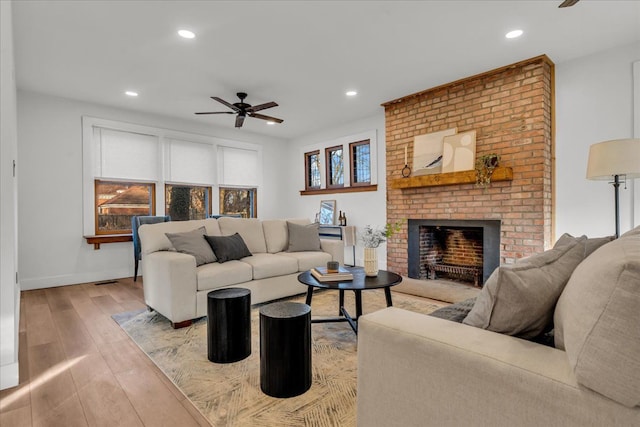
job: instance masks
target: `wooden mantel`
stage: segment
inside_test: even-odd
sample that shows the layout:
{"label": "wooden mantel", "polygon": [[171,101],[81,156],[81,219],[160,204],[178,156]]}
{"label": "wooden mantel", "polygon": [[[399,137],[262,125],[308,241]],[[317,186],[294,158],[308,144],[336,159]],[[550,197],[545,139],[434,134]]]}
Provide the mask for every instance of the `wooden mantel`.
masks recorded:
{"label": "wooden mantel", "polygon": [[[437,174],[415,176],[406,178],[392,179],[390,187],[393,189],[401,189],[462,184],[476,183],[476,170],[465,171]],[[513,171],[511,167],[496,167],[491,177],[491,181],[509,181],[513,180]]]}

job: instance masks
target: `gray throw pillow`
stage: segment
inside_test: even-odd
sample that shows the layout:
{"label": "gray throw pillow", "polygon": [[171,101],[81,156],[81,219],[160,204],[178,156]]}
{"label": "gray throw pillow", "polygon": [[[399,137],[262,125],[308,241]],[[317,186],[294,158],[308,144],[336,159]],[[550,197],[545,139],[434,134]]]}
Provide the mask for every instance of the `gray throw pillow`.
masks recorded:
{"label": "gray throw pillow", "polygon": [[511,265],[498,267],[488,279],[479,295],[473,308],[463,322],[469,325],[523,338],[532,338],[541,334],[552,324],[554,308],[558,299],[576,266],[584,259],[586,237],[576,238],[566,237],[552,249],[530,257],[525,261]]}
{"label": "gray throw pillow", "polygon": [[640,407],[640,298],[640,233],[630,233],[603,245],[586,259],[576,268],[557,303],[554,317],[556,329],[556,347],[565,350],[578,383],[629,407]]}
{"label": "gray throw pillow", "polygon": [[236,233],[230,236],[205,236],[206,240],[215,254],[219,263],[222,263],[233,260],[239,260],[242,258],[252,256],[252,255],[239,233]]}
{"label": "gray throw pillow", "polygon": [[290,252],[313,251],[321,251],[319,233],[319,224],[315,223],[306,225],[302,225],[287,221],[288,232],[289,238],[287,251]]}
{"label": "gray throw pillow", "polygon": [[215,262],[216,258],[211,248],[207,243],[204,238],[206,231],[204,226],[188,232],[176,233],[164,233],[171,242],[176,251],[194,256],[196,260],[196,265],[198,266],[209,263]]}

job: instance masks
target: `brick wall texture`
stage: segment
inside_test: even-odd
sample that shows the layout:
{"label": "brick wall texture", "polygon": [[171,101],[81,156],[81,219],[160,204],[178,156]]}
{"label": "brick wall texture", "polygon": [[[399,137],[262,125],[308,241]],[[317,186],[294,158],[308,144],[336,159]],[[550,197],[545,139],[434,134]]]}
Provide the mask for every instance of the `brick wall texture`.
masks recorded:
{"label": "brick wall texture", "polygon": [[[554,126],[554,64],[545,56],[541,56],[385,103],[387,203],[387,221],[391,223],[409,219],[501,219],[501,263],[511,263],[515,260],[542,251],[552,243],[552,186]],[[420,135],[456,127],[459,132],[476,130],[476,156],[496,152],[501,156],[500,165],[513,168],[513,181],[492,182],[486,189],[469,184],[401,189],[391,189],[391,181],[402,178],[401,171],[404,165],[404,150],[407,145],[411,160],[414,137]],[[387,246],[387,265],[390,270],[407,276],[407,225],[405,221],[402,231],[389,238]]]}

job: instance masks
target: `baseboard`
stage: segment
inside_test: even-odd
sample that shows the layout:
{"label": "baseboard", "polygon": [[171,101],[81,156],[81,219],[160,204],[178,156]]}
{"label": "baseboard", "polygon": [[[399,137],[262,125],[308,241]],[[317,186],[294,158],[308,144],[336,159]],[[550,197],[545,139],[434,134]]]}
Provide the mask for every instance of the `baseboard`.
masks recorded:
{"label": "baseboard", "polygon": [[19,369],[18,362],[0,366],[0,390],[2,390],[13,387],[17,386],[19,383]]}
{"label": "baseboard", "polygon": [[114,270],[99,272],[92,272],[73,274],[54,276],[49,276],[37,278],[20,279],[21,290],[31,290],[55,287],[69,285],[110,280],[126,277],[132,277],[134,272],[130,269],[122,269],[120,270]]}

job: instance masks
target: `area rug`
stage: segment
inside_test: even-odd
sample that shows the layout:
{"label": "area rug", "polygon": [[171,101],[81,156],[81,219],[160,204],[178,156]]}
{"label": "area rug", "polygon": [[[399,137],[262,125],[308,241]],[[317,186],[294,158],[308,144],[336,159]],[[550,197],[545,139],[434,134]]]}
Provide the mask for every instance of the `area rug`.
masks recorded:
{"label": "area rug", "polygon": [[[155,312],[125,313],[114,318],[134,341],[173,382],[214,426],[337,426],[344,427],[356,425],[356,403],[357,337],[347,323],[312,323],[312,386],[305,394],[290,398],[273,398],[263,393],[260,388],[259,331],[259,307],[252,307],[252,354],[240,362],[225,364],[212,363],[207,358],[207,327],[206,318],[198,320],[190,327],[174,330],[167,319]],[[338,293],[334,291],[315,291],[311,306],[313,317],[336,317],[338,309]],[[448,304],[394,292],[393,297],[394,306],[427,314]],[[365,314],[386,307],[384,293],[380,290],[363,292],[363,310]],[[355,313],[353,292],[345,292],[345,308]],[[304,295],[286,299],[304,303]]]}

